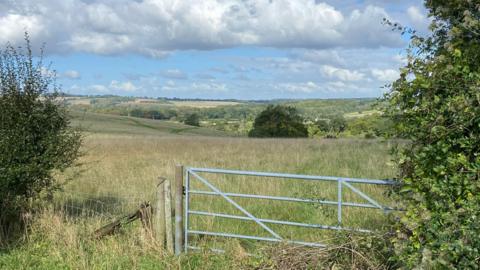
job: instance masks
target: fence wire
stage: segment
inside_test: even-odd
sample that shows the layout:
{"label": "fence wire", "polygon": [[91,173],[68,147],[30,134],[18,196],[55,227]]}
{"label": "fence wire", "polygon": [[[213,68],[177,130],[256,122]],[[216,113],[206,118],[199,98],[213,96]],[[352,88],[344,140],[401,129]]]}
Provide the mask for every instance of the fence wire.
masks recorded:
{"label": "fence wire", "polygon": [[154,190],[151,194],[126,195],[118,194],[86,193],[87,192],[69,191],[60,192],[54,200],[54,211],[69,220],[99,219],[104,220],[111,220],[132,212],[139,208],[140,204],[147,202],[154,203],[156,199]]}

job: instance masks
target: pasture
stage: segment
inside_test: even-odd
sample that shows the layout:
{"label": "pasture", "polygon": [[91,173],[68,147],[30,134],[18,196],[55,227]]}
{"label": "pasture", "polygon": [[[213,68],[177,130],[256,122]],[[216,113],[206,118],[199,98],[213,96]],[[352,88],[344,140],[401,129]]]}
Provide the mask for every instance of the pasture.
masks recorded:
{"label": "pasture", "polygon": [[[170,122],[94,114],[75,115],[74,125],[83,127],[86,132],[83,149],[83,155],[77,167],[58,174],[58,180],[65,182],[64,191],[58,191],[51,206],[47,207],[39,220],[33,225],[23,246],[0,256],[0,269],[10,269],[35,265],[38,269],[99,269],[104,268],[181,269],[223,269],[228,266],[250,268],[269,259],[241,255],[260,247],[257,243],[208,237],[192,239],[196,244],[225,248],[228,254],[218,255],[206,252],[194,253],[176,258],[164,252],[138,225],[132,224],[116,235],[100,240],[92,240],[91,233],[97,228],[114,217],[132,209],[144,200],[155,201],[155,189],[159,175],[173,180],[175,165],[221,168],[303,174],[383,179],[393,177],[395,169],[390,165],[389,149],[391,143],[378,140],[346,139],[329,140],[323,139],[255,139],[226,137],[224,133],[201,128],[193,128]],[[225,191],[313,198],[330,198],[336,194],[335,188],[326,184],[316,185],[299,181],[277,181],[270,179],[238,177],[216,178],[211,180]],[[300,222],[311,222],[334,225],[336,220],[335,207],[319,207],[309,204],[296,204],[285,202],[272,202],[238,199],[237,201],[255,214],[264,218],[278,218]],[[259,235],[265,233],[251,222],[216,219],[209,217],[196,217],[190,221],[193,228]],[[375,210],[359,210],[345,209],[344,218],[350,227],[382,228],[384,217]],[[334,236],[331,232],[308,229],[302,230],[284,227],[278,229],[281,234],[311,241],[332,242]],[[192,206],[196,209],[236,214],[221,198],[197,196]],[[86,209],[92,201],[100,202],[103,207],[94,206],[98,216],[80,219],[77,215]],[[379,200],[383,200],[384,188],[372,188],[367,191]],[[57,211],[60,204],[75,205],[79,212]],[[346,194],[345,198],[351,201],[362,201],[352,194]]]}

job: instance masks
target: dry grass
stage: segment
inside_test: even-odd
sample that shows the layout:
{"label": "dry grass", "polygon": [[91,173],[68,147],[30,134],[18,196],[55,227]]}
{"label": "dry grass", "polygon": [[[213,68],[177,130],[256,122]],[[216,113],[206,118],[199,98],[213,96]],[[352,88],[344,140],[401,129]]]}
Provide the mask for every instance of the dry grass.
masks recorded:
{"label": "dry grass", "polygon": [[171,101],[169,102],[175,105],[175,106],[182,107],[206,108],[212,108],[222,106],[229,106],[241,104],[239,102],[223,101]]}
{"label": "dry grass", "polygon": [[[393,176],[393,170],[388,164],[388,144],[378,141],[356,140],[265,139],[190,137],[154,137],[94,135],[87,138],[81,174],[66,185],[66,191],[90,194],[90,199],[103,200],[116,200],[118,204],[127,203],[130,198],[136,198],[136,203],[142,199],[155,201],[155,187],[159,175],[173,180],[175,164],[182,164],[186,166],[222,168],[261,171],[383,179]],[[269,179],[254,177],[205,175],[211,182],[225,192],[231,192],[317,199],[336,200],[336,184],[332,182],[324,183],[313,183],[309,181]],[[330,225],[336,225],[336,206],[321,206],[308,204],[236,198],[235,200],[255,215],[264,218]],[[210,231],[219,231],[253,235],[270,236],[263,229],[248,221],[238,221],[202,216],[192,216],[191,221],[192,228]],[[343,211],[344,226],[374,229],[379,228],[383,225],[383,214],[379,210],[351,208],[345,207]],[[191,199],[191,209],[237,215],[241,213],[220,197],[193,195]],[[287,238],[309,241],[327,241],[331,236],[330,232],[277,225],[271,225]],[[383,187],[355,185],[379,201],[389,203],[383,195]],[[366,202],[357,195],[345,189],[344,200],[351,202]],[[195,189],[210,191],[202,184],[192,178],[191,187]],[[66,174],[72,176],[77,170]]]}
{"label": "dry grass", "polygon": [[[287,262],[278,256],[267,252],[267,257],[244,257],[246,253],[259,249],[259,244],[249,241],[225,241],[221,239],[191,237],[191,241],[201,245],[225,248],[227,255],[213,255],[205,251],[176,258],[161,251],[156,243],[145,235],[139,224],[130,225],[119,234],[100,241],[91,239],[91,233],[117,213],[119,206],[124,213],[143,200],[155,200],[155,188],[159,175],[173,180],[175,164],[198,167],[209,167],[248,170],[382,179],[392,177],[394,170],[389,164],[388,143],[374,140],[259,139],[188,136],[156,136],[96,134],[86,136],[81,161],[83,165],[59,175],[59,179],[66,182],[65,193],[58,193],[58,202],[63,203],[67,201],[83,209],[90,207],[86,201],[100,201],[103,208],[94,210],[100,212],[99,216],[86,219],[72,212],[47,210],[33,226],[25,245],[3,255],[0,250],[0,268],[17,269],[35,267],[39,269],[63,268],[68,269],[218,269],[235,268],[278,269]],[[313,198],[329,198],[336,195],[336,188],[327,184],[315,184],[297,181],[239,177],[209,177],[210,181],[225,191]],[[237,199],[235,200],[259,217],[335,225],[336,216],[335,207],[315,207],[311,205]],[[192,217],[192,228],[204,230],[215,230],[254,235],[266,235],[264,231],[250,223],[202,217]],[[313,241],[333,242],[334,234],[316,230],[305,230],[279,225],[271,226],[286,238]],[[384,218],[374,210],[363,210],[355,211],[345,208],[344,220],[350,222],[349,226],[370,226],[382,227]],[[233,214],[239,214],[219,198],[202,196],[196,196],[191,202],[194,209]],[[383,200],[383,189],[358,186],[379,200]],[[326,263],[310,253],[313,263]],[[347,193],[345,199],[359,201],[353,194]],[[207,190],[196,182],[192,182],[192,187]],[[298,254],[298,250],[289,250],[287,254]]]}

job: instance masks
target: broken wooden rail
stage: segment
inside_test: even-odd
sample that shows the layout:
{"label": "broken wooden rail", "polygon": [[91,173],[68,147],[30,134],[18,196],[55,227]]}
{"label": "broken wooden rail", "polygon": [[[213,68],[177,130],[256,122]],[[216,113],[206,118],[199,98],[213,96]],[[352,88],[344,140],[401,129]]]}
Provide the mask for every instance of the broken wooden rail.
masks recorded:
{"label": "broken wooden rail", "polygon": [[132,213],[124,216],[98,229],[94,233],[94,237],[97,239],[101,238],[107,235],[111,235],[116,233],[122,227],[138,219],[142,219],[142,223],[146,229],[151,229],[151,211],[152,211],[149,201],[141,204],[139,208]]}
{"label": "broken wooden rail", "polygon": [[[173,193],[175,210],[172,209],[172,188],[169,180],[163,177],[159,177],[159,182],[157,186],[157,199],[154,210],[149,202],[145,202],[140,205],[138,209],[131,213],[121,217],[114,221],[98,229],[94,233],[94,238],[99,239],[107,235],[111,235],[116,233],[124,226],[136,220],[140,219],[143,226],[151,236],[155,236],[157,242],[170,253],[178,255],[182,252],[184,239],[183,222],[183,193],[184,189],[183,182],[183,166],[177,164],[175,172],[174,195]],[[172,214],[174,214],[175,225],[173,225]],[[175,237],[173,237],[173,226],[175,226]]]}

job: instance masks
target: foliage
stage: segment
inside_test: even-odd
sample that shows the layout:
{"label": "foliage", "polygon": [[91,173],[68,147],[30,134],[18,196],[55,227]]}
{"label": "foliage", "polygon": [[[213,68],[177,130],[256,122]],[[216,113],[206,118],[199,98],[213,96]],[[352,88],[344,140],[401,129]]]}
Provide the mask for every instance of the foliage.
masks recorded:
{"label": "foliage", "polygon": [[71,166],[78,155],[80,141],[80,137],[78,133],[70,128],[68,116],[59,98],[58,89],[54,82],[55,75],[44,67],[41,59],[34,63],[28,37],[26,35],[26,47],[16,49],[8,44],[4,50],[0,51],[0,200],[0,241],[19,227],[18,219],[28,211],[32,200],[36,199],[42,191],[50,191],[57,186],[52,173],[56,170],[61,170]]}
{"label": "foliage", "polygon": [[398,258],[408,269],[418,265],[422,268],[437,269],[455,268],[464,269],[478,269],[480,265],[480,195],[480,3],[476,1],[455,0],[451,1],[434,1],[430,0],[425,2],[430,16],[433,20],[430,27],[432,33],[427,37],[420,37],[415,32],[403,29],[395,24],[391,26],[407,32],[412,37],[408,63],[401,71],[400,78],[391,85],[391,91],[386,97],[389,103],[386,113],[393,121],[395,130],[394,135],[408,139],[411,143],[398,151],[398,161],[403,187],[398,193],[405,205],[406,211],[399,222],[396,243]]}
{"label": "foliage", "polygon": [[293,107],[278,105],[270,105],[257,116],[254,122],[253,129],[249,133],[249,137],[308,137],[308,131],[303,122],[303,118],[298,114],[297,110]]}
{"label": "foliage", "polygon": [[337,115],[339,116],[336,116],[332,119],[331,120],[329,124],[330,126],[331,131],[332,131],[338,134],[339,133],[345,131],[345,130],[347,127],[347,123],[345,119],[342,115]]}
{"label": "foliage", "polygon": [[184,120],[184,122],[186,125],[195,126],[200,126],[200,120],[199,115],[195,113],[190,113],[192,114],[187,114]]}
{"label": "foliage", "polygon": [[381,137],[391,133],[393,124],[391,119],[377,113],[377,114],[368,115],[368,116],[352,118],[347,121],[347,130],[350,134],[355,135],[365,134],[365,136],[372,137]]}
{"label": "foliage", "polygon": [[325,248],[311,248],[303,246],[294,246],[286,244],[282,244],[271,246],[264,251],[264,255],[261,259],[260,267],[254,269],[394,269],[397,265],[391,261],[389,256],[393,255],[393,251],[390,244],[386,241],[389,237],[385,235],[375,233],[367,235],[360,235],[352,233],[338,232],[335,235],[335,242]]}
{"label": "foliage", "polygon": [[[253,123],[254,118],[270,104],[279,105],[294,106],[302,117],[308,122],[314,122],[318,119],[323,119],[328,122],[335,117],[345,116],[347,123],[347,127],[344,133],[348,134],[350,119],[368,117],[375,102],[374,99],[334,99],[322,100],[318,99],[302,100],[246,101],[236,101],[226,105],[220,101],[196,101],[192,105],[185,101],[186,105],[174,99],[142,99],[129,97],[107,96],[99,96],[93,97],[83,96],[71,97],[67,100],[69,108],[73,111],[93,112],[159,120],[181,121],[185,116],[193,113],[198,114],[203,121],[203,126],[239,135],[247,135]],[[318,135],[323,136],[330,131],[319,131]],[[358,132],[357,136],[365,132]]]}

